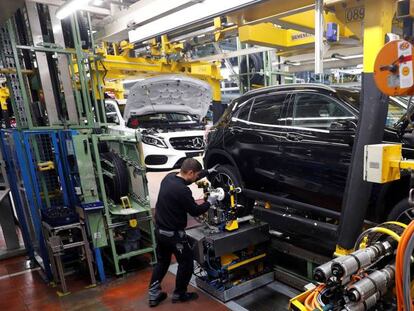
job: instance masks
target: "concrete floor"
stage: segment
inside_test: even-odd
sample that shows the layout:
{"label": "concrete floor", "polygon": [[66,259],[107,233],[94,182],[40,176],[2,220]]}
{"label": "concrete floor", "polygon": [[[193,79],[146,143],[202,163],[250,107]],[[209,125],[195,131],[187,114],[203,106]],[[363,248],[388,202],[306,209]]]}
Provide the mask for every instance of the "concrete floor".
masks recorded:
{"label": "concrete floor", "polygon": [[[77,275],[68,277],[68,286],[72,294],[60,298],[56,293],[57,289],[45,283],[41,276],[39,267],[31,270],[27,265],[26,256],[21,256],[10,259],[0,261],[0,310],[16,311],[31,310],[45,310],[50,311],[59,310],[149,310],[147,303],[147,289],[152,270],[148,263],[148,258],[136,258],[142,263],[137,266],[141,266],[140,270],[133,272],[121,277],[113,277],[105,283],[92,288],[86,288],[89,284],[87,277]],[[205,294],[190,286],[189,290],[198,292],[200,296],[199,300],[183,304],[172,304],[170,298],[158,306],[155,310],[181,310],[185,308],[189,310],[208,310],[212,311],[229,310],[224,305]],[[170,172],[147,172],[151,204],[155,208],[161,180]],[[174,274],[169,272],[163,282],[163,288],[171,295],[174,288],[175,280]],[[202,191],[192,184],[191,188],[196,200],[203,197]],[[0,247],[5,249],[5,245],[0,229]]]}
{"label": "concrete floor", "polygon": [[[60,298],[56,293],[56,289],[44,283],[38,270],[26,270],[24,256],[12,259],[0,261],[0,310],[15,311],[40,310],[45,311],[76,310],[118,310],[122,311],[137,310],[150,310],[147,304],[147,288],[152,269],[148,266],[142,270],[117,278],[113,278],[106,283],[92,288],[87,288],[89,279],[78,276],[74,278],[70,277],[68,283],[71,294]],[[170,299],[176,279],[172,273],[168,273],[163,283],[163,289],[167,291],[170,297],[154,310],[181,310],[185,308],[189,310],[206,310],[215,311],[228,310],[225,306],[199,291],[193,288],[189,289],[198,292],[200,296],[198,300],[184,304],[172,304]]]}
{"label": "concrete floor", "polygon": [[[118,310],[122,311],[135,310],[150,310],[147,303],[147,288],[152,269],[149,264],[149,258],[142,256],[132,262],[137,270],[120,277],[109,277],[106,283],[88,289],[89,282],[88,277],[81,275],[67,276],[67,283],[71,294],[63,297],[57,296],[57,289],[45,283],[41,276],[40,268],[30,269],[24,256],[0,261],[0,310],[15,311],[42,310],[50,311],[59,310],[73,311],[78,310]],[[286,310],[289,295],[273,287],[281,287],[275,282],[258,290],[224,304],[195,288],[191,284],[195,285],[194,278],[190,284],[189,291],[197,291],[200,297],[197,301],[181,304],[171,304],[171,296],[175,283],[176,264],[174,262],[163,282],[163,289],[169,294],[169,298],[158,306],[155,310],[207,310],[211,311],[232,310],[238,311],[255,310],[265,311],[278,310]],[[168,172],[148,172],[147,174],[151,205],[154,209],[158,194],[160,183]],[[202,190],[191,184],[191,189],[196,200],[203,197]],[[0,229],[0,249],[5,247],[2,235]],[[190,217],[189,224],[193,225],[195,220]]]}

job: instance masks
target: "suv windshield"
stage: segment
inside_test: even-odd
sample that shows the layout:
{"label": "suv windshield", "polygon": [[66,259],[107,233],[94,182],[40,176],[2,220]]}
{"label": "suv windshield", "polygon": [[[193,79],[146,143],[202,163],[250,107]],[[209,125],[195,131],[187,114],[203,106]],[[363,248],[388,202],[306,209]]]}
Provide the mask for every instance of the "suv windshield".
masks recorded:
{"label": "suv windshield", "polygon": [[132,116],[129,118],[127,126],[135,129],[139,127],[144,128],[168,126],[191,126],[198,125],[199,123],[198,119],[194,116],[188,114],[174,113],[155,113],[151,114],[136,116]]}
{"label": "suv windshield", "polygon": [[[409,97],[389,97],[388,106],[388,113],[386,121],[386,127],[394,127],[397,122],[403,117],[407,110],[408,100],[409,102]],[[360,99],[360,90],[356,89],[352,90],[337,89],[338,95],[347,102],[359,109]]]}

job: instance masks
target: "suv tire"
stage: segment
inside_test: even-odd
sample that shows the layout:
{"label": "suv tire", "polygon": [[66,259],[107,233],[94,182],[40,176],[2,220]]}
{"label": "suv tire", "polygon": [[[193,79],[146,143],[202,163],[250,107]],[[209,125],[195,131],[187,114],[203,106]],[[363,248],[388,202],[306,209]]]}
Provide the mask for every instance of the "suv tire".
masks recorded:
{"label": "suv tire", "polygon": [[[217,172],[213,174],[209,177],[209,181],[214,188],[221,187],[225,188],[226,186],[225,176],[229,177],[228,178],[234,186],[234,187],[238,187],[243,188],[243,184],[239,173],[235,167],[230,165],[221,165],[217,168]],[[242,194],[236,194],[236,204],[243,206],[243,208],[240,208],[238,212],[238,217],[242,217],[247,215],[251,213],[254,203],[254,201],[246,197]],[[221,175],[225,178],[217,178],[218,175]]]}
{"label": "suv tire", "polygon": [[102,162],[102,167],[110,171],[114,175],[112,178],[105,174],[103,177],[105,185],[105,190],[108,197],[112,199],[116,203],[122,202],[120,198],[127,195],[129,190],[128,173],[128,169],[125,162],[116,154],[111,152],[108,152],[100,154],[101,160],[106,160],[106,161],[112,164],[112,168],[104,162]]}
{"label": "suv tire", "polygon": [[395,221],[397,220],[403,222],[407,224],[411,221],[408,216],[404,216],[403,213],[411,208],[408,202],[408,198],[405,198],[396,204],[388,215],[387,220],[390,221]]}
{"label": "suv tire", "polygon": [[[250,73],[250,75],[245,75],[241,76],[241,80],[242,79],[244,84],[247,84],[247,79],[249,78],[251,84],[264,85],[264,75],[260,73],[263,68],[263,60],[262,55],[261,53],[257,53],[255,54],[251,54],[246,57],[244,57],[240,64],[240,70],[242,74]],[[247,62],[247,58],[248,56],[249,60],[249,67],[248,69]]]}

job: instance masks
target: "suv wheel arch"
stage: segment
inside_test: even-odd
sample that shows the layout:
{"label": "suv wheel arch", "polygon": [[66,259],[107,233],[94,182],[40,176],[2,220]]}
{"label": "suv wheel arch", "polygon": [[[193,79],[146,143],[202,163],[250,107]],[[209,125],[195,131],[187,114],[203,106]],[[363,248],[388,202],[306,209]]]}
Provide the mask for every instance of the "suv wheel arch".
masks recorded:
{"label": "suv wheel arch", "polygon": [[377,198],[376,197],[375,212],[375,217],[377,221],[381,222],[389,218],[395,208],[400,205],[401,201],[407,200],[410,187],[410,179],[409,175],[401,176],[401,179],[387,184],[383,185]]}
{"label": "suv wheel arch", "polygon": [[400,221],[408,224],[411,221],[404,219],[404,221],[401,217],[404,213],[405,212],[411,209],[412,209],[408,201],[408,198],[405,198],[403,199],[395,205],[388,215],[387,220],[390,221]]}
{"label": "suv wheel arch", "polygon": [[227,164],[236,167],[234,168],[238,168],[237,164],[236,163],[232,157],[226,152],[222,150],[218,149],[212,149],[206,153],[206,156],[204,161],[205,165],[205,168],[210,168],[217,164],[223,165]]}

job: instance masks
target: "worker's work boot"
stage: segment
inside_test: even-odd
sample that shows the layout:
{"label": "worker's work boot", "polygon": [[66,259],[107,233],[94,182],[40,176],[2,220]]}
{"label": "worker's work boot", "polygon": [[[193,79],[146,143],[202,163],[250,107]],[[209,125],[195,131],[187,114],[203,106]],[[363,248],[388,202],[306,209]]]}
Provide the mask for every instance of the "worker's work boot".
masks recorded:
{"label": "worker's work boot", "polygon": [[174,293],[172,299],[172,303],[186,302],[198,299],[198,294],[194,292],[187,292],[183,294],[178,294]]}
{"label": "worker's work boot", "polygon": [[166,293],[161,291],[161,287],[158,281],[150,285],[149,292],[149,306],[151,307],[155,307],[160,303],[167,298],[167,294]]}

